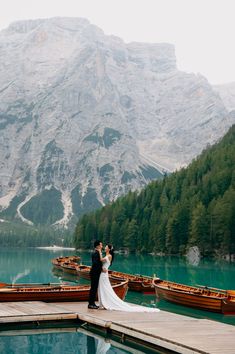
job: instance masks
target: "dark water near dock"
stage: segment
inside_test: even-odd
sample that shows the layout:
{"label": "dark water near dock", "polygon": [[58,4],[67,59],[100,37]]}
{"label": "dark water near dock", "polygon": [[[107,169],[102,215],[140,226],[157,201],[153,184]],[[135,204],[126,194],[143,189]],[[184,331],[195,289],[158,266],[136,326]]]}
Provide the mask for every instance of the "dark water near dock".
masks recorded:
{"label": "dark water near dock", "polygon": [[91,333],[87,331],[84,331],[82,327],[69,325],[62,327],[29,329],[5,330],[0,332],[0,354],[65,354],[63,353],[71,354],[117,354],[140,353],[144,353],[142,352],[128,347],[109,338],[105,338],[96,334]]}
{"label": "dark water near dock", "polygon": [[[122,255],[116,254],[115,261],[111,269],[129,273],[142,274],[151,276],[156,275],[160,278],[191,285],[200,284],[225,289],[235,289],[235,264],[224,261],[206,260],[201,260],[198,264],[194,265],[190,264],[186,259],[178,257],[161,257],[149,255]],[[24,332],[8,332],[0,332],[0,353],[21,353],[28,354],[55,353],[60,354],[65,353],[98,353],[98,349],[103,347],[103,353],[130,353],[134,351],[127,347],[115,346],[115,342],[105,341],[103,337],[95,337],[91,332],[90,336],[79,328],[74,328],[52,331],[52,329],[46,331]],[[76,252],[67,250],[61,251],[53,251],[38,249],[14,249],[2,248],[0,251],[0,282],[12,283],[13,282],[34,283],[41,282],[45,283],[49,282],[53,282],[57,283],[63,281],[62,276],[63,273],[53,273],[51,263],[51,259],[63,255],[72,255]],[[176,305],[163,301],[158,302],[154,296],[150,295],[144,295],[129,291],[125,300],[135,303],[153,307],[157,307],[161,309],[189,316],[214,320],[230,324],[235,325],[235,316],[226,316]],[[90,264],[90,253],[84,252],[80,254],[83,264]],[[79,278],[68,276],[65,281],[74,281],[79,282]]]}

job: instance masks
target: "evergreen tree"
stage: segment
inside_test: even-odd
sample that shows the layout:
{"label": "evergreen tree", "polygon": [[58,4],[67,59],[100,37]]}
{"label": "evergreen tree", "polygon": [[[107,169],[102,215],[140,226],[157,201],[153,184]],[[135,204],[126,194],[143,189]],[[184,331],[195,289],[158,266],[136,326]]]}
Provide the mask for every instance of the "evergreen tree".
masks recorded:
{"label": "evergreen tree", "polygon": [[207,255],[209,254],[211,250],[209,242],[209,227],[208,218],[207,214],[206,209],[202,203],[200,202],[195,208],[192,213],[192,218],[190,234],[189,244],[193,246],[195,245],[200,247],[199,248],[203,255]]}
{"label": "evergreen tree", "polygon": [[187,167],[168,176],[164,176],[163,180],[152,182],[140,192],[129,192],[126,196],[119,198],[113,203],[81,218],[75,230],[75,245],[82,243],[87,246],[94,235],[103,240],[112,242],[116,248],[127,247],[132,251],[161,252],[173,254],[184,253],[188,246],[197,245],[205,256],[218,253],[227,254],[235,253],[235,145],[235,124],[220,141],[214,145],[208,147]]}
{"label": "evergreen tree", "polygon": [[131,252],[135,252],[137,247],[136,248],[137,242],[137,238],[138,228],[135,220],[133,218],[128,224],[127,231],[125,232],[124,239],[124,247],[127,247],[130,251]]}

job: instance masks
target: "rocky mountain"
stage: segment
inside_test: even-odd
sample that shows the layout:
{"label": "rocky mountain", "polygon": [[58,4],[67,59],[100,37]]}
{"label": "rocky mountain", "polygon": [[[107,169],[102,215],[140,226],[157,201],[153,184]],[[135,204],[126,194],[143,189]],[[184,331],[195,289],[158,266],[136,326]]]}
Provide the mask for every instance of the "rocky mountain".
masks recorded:
{"label": "rocky mountain", "polygon": [[222,136],[234,121],[235,117],[230,115],[219,95],[203,76],[185,73],[177,70],[173,44],[124,43],[120,38],[105,35],[101,29],[80,18],[53,18],[51,19],[22,21],[14,23],[0,33],[0,139],[1,149],[0,190],[1,220],[17,217],[27,223],[41,223],[66,225],[69,221],[85,212],[101,206],[130,190],[138,189],[153,179],[161,177],[164,172],[174,170],[190,162],[208,143],[212,143]]}
{"label": "rocky mountain", "polygon": [[215,85],[214,88],[219,94],[228,111],[235,111],[235,82],[231,82],[231,83],[220,85]]}

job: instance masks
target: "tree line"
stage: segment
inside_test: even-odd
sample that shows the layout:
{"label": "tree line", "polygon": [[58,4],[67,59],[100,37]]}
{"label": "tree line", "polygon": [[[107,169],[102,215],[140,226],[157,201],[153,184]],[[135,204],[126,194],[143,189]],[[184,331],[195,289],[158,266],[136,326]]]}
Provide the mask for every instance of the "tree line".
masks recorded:
{"label": "tree line", "polygon": [[37,227],[15,222],[16,223],[4,221],[0,223],[0,247],[34,247],[49,246],[55,244],[59,246],[71,246],[72,242],[71,231],[67,230],[59,229],[55,229],[51,227],[42,225]]}
{"label": "tree line", "polygon": [[104,242],[112,242],[116,249],[126,248],[131,252],[149,252],[169,254],[184,254],[190,246],[198,246],[203,256],[230,254],[235,254],[235,124],[223,138],[213,146],[208,146],[189,166],[151,183],[141,191],[130,192],[125,196],[119,198],[114,202],[94,212],[84,215],[77,224],[74,235],[74,243],[77,248],[90,248],[94,239],[99,239]]}

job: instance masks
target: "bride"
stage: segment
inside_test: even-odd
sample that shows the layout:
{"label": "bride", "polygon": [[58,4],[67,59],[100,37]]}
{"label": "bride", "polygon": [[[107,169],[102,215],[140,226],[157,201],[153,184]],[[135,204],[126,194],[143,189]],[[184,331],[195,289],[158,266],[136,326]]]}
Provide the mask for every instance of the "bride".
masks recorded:
{"label": "bride", "polygon": [[101,249],[100,252],[100,260],[102,261],[103,265],[99,280],[98,291],[99,307],[109,310],[115,310],[131,312],[159,312],[159,309],[150,308],[142,306],[133,306],[123,301],[117,296],[112,287],[109,279],[108,272],[109,267],[112,263],[114,259],[114,251],[112,245],[109,244],[105,246],[106,257],[102,257]]}

